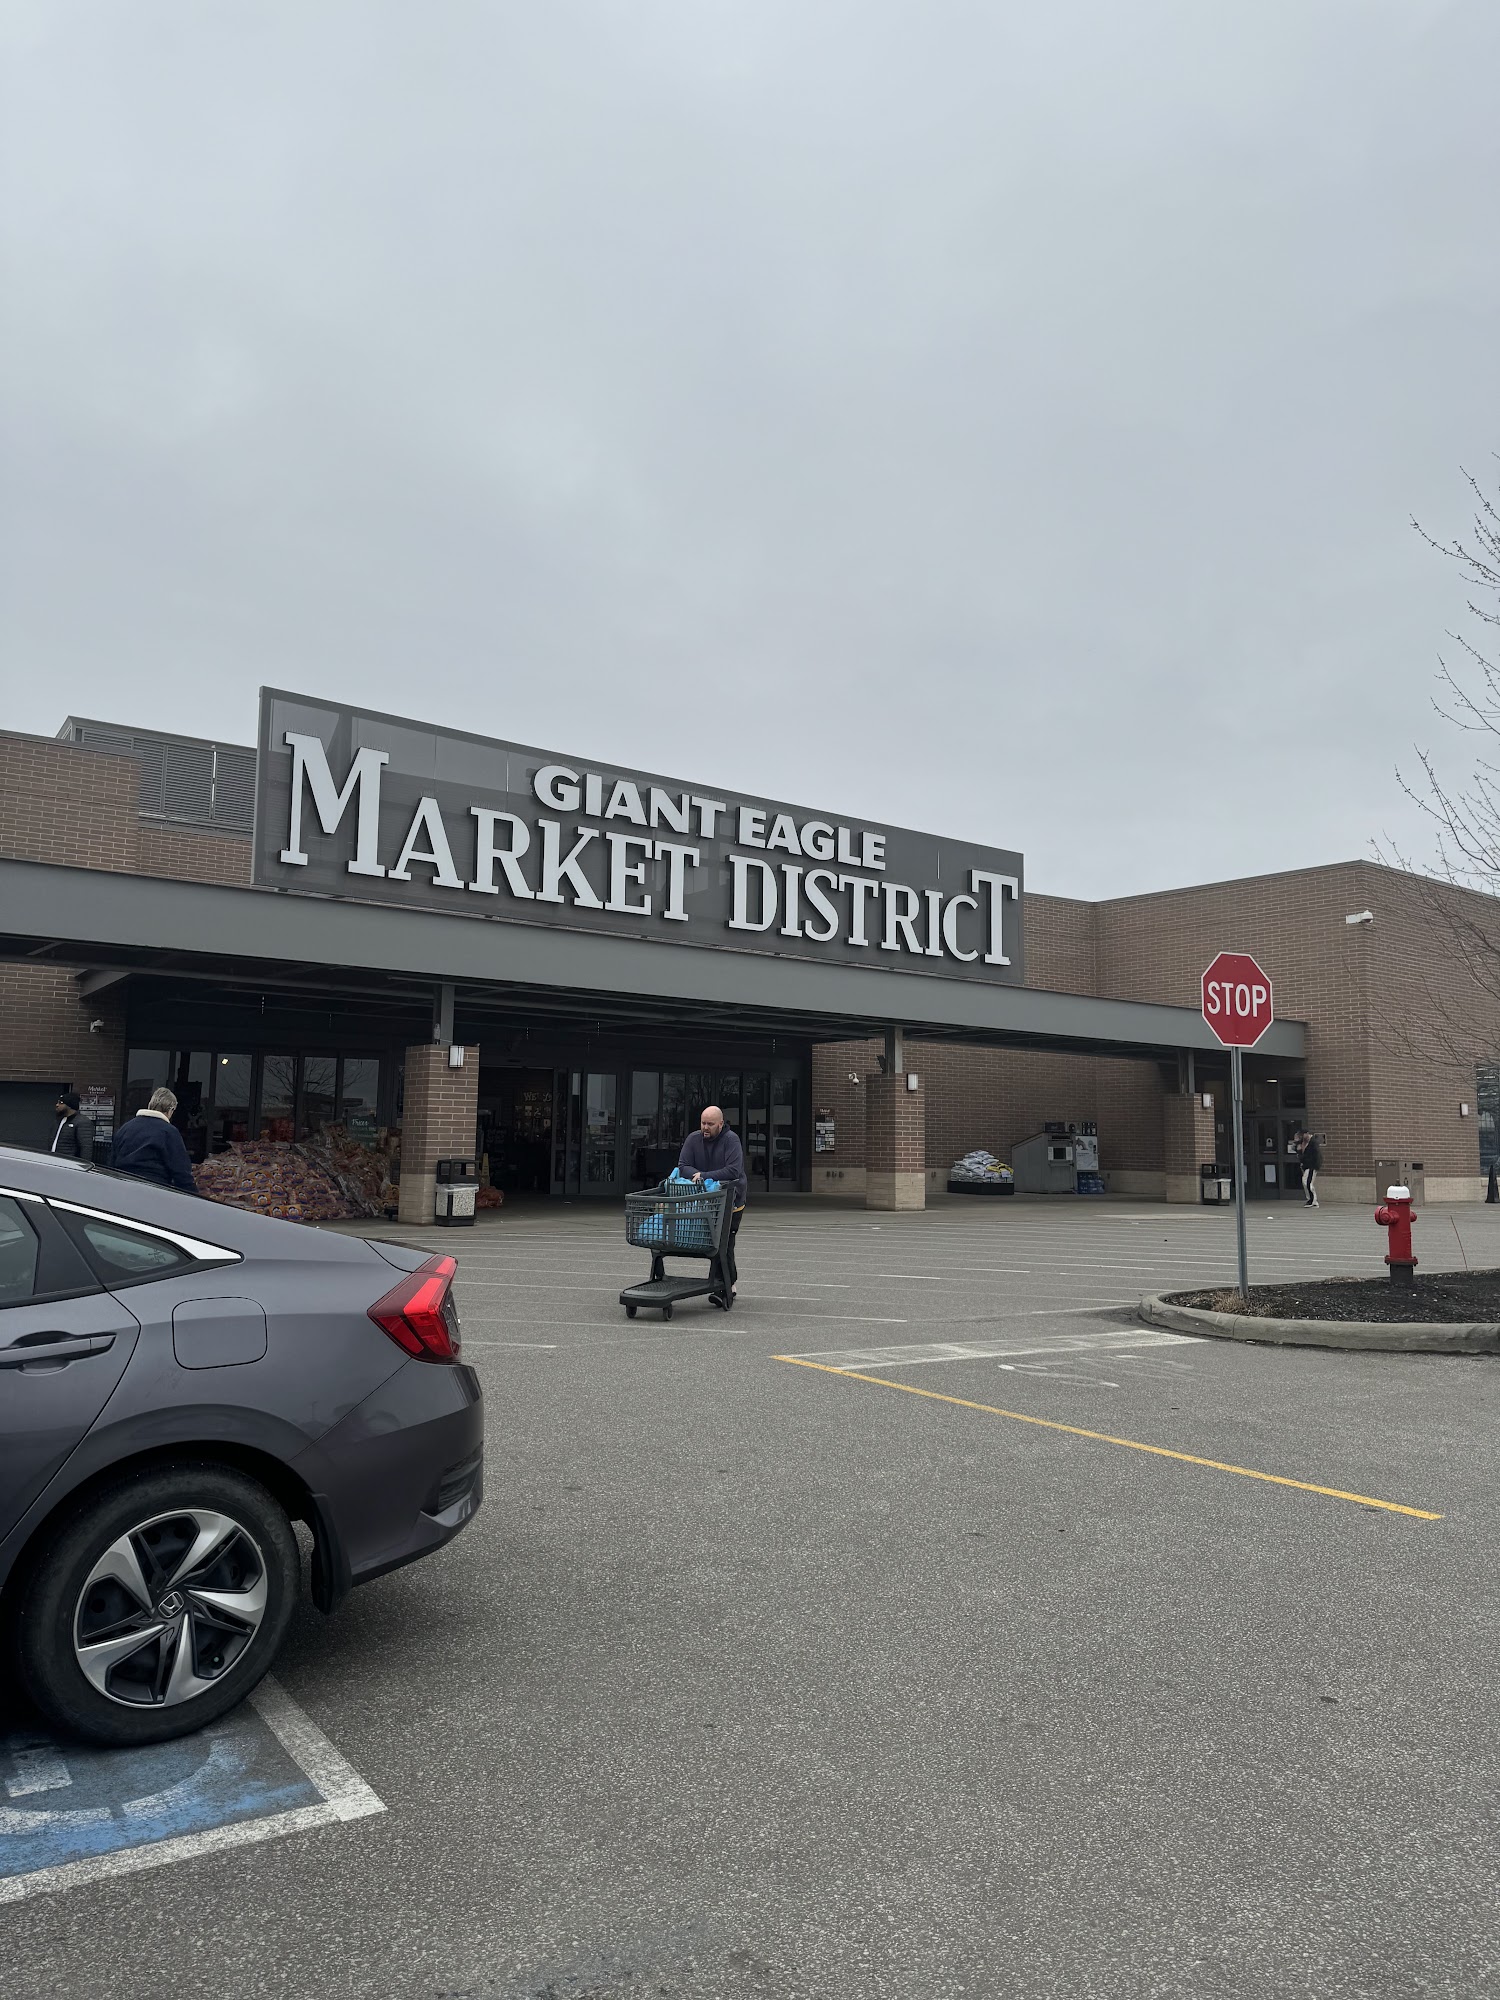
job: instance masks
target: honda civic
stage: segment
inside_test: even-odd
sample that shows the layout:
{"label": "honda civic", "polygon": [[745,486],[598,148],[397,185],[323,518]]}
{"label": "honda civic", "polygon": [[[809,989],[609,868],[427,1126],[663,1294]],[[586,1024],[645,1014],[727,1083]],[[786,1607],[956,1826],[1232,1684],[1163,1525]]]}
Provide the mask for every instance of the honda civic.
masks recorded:
{"label": "honda civic", "polygon": [[196,1729],[232,1708],[272,1665],[301,1589],[300,1521],[311,1540],[310,1596],[330,1613],[352,1588],[441,1548],[473,1518],[482,1498],[483,1413],[478,1379],[461,1360],[453,1258],[241,1211],[69,1160],[0,1147],[0,1628],[18,1681],[53,1725],[97,1744],[149,1744]]}

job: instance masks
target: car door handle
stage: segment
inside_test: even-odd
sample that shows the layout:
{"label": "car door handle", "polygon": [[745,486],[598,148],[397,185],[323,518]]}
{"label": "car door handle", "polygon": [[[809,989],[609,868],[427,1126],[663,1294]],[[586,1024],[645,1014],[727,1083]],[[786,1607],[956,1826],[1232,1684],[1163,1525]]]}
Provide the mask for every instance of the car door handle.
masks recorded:
{"label": "car door handle", "polygon": [[23,1337],[15,1343],[0,1350],[0,1368],[24,1367],[35,1362],[51,1363],[67,1361],[107,1351],[113,1344],[115,1336],[112,1332],[81,1336],[49,1333]]}

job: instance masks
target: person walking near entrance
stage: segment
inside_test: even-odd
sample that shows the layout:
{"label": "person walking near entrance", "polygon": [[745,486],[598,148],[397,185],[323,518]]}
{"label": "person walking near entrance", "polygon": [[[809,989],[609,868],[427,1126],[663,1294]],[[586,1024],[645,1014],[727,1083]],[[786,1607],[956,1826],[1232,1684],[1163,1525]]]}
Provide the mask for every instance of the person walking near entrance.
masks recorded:
{"label": "person walking near entrance", "polygon": [[174,1093],[165,1087],[154,1090],[145,1108],[120,1126],[113,1139],[110,1168],[189,1193],[197,1193],[190,1159],[182,1135],[171,1122],[178,1101]]}
{"label": "person walking near entrance", "polygon": [[1319,1206],[1316,1190],[1317,1175],[1322,1165],[1321,1141],[1318,1135],[1306,1131],[1302,1138],[1300,1153],[1302,1172],[1302,1184],[1307,1204],[1315,1208]]}
{"label": "person walking near entrance", "polygon": [[81,1160],[84,1156],[84,1135],[80,1118],[80,1099],[77,1093],[66,1091],[59,1093],[54,1109],[59,1121],[49,1149],[55,1155]]}
{"label": "person walking near entrance", "polygon": [[[737,1293],[736,1240],[747,1200],[748,1186],[739,1136],[726,1126],[721,1108],[711,1104],[702,1110],[698,1131],[689,1134],[682,1147],[679,1160],[679,1171],[695,1180],[710,1178],[732,1189],[733,1212],[726,1261],[731,1298]],[[711,1303],[722,1306],[727,1302],[710,1293]]]}

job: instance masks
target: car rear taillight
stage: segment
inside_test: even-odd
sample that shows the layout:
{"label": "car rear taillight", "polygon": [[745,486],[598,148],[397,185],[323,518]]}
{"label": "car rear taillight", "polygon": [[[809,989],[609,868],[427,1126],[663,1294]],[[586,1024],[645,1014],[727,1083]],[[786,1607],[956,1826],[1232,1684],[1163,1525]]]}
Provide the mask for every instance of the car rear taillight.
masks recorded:
{"label": "car rear taillight", "polygon": [[451,1297],[451,1286],[458,1265],[452,1255],[438,1254],[431,1257],[368,1309],[368,1316],[406,1352],[415,1358],[443,1361],[457,1360],[460,1348],[460,1331],[456,1307]]}

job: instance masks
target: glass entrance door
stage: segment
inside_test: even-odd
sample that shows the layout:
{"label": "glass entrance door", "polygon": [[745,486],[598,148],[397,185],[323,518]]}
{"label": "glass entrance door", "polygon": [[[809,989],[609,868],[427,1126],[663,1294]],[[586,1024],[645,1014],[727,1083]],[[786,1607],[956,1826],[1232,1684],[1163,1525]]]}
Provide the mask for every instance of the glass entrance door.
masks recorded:
{"label": "glass entrance door", "polygon": [[[671,1172],[678,1160],[684,1138],[697,1128],[704,1106],[715,1102],[723,1112],[725,1123],[740,1139],[750,1193],[797,1191],[801,1184],[803,1142],[800,1135],[801,1084],[797,1076],[759,1071],[739,1072],[635,1070],[629,1077],[629,1117],[625,1158],[631,1188],[650,1186]],[[583,1148],[582,1076],[574,1072],[573,1082],[579,1093],[578,1148]]]}
{"label": "glass entrance door", "polygon": [[1247,1194],[1248,1198],[1277,1199],[1281,1191],[1280,1119],[1274,1116],[1258,1115],[1247,1119]]}
{"label": "glass entrance door", "polygon": [[614,1072],[559,1072],[556,1093],[560,1114],[555,1122],[553,1191],[569,1197],[604,1198],[624,1195],[621,1160],[620,1077]]}
{"label": "glass entrance door", "polygon": [[768,1168],[769,1146],[770,1076],[760,1072],[749,1072],[744,1075],[744,1125],[742,1141],[748,1185],[751,1191],[765,1191],[769,1186]]}
{"label": "glass entrance door", "polygon": [[1247,1199],[1275,1199],[1301,1194],[1301,1160],[1293,1140],[1302,1120],[1281,1115],[1259,1113],[1246,1115],[1246,1145]]}

